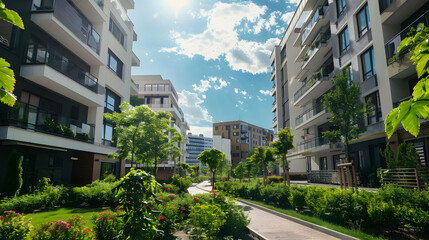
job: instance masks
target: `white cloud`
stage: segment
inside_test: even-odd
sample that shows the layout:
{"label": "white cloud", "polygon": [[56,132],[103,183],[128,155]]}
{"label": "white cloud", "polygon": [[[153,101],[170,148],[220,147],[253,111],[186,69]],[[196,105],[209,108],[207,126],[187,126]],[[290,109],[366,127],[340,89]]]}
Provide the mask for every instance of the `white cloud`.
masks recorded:
{"label": "white cloud", "polygon": [[243,95],[247,95],[247,92],[243,90],[239,92]]}
{"label": "white cloud", "polygon": [[281,16],[281,20],[287,24],[289,24],[289,23],[292,18],[294,14],[294,12],[288,12],[286,13]]}
{"label": "white cloud", "polygon": [[150,59],[150,62],[153,63],[155,61],[152,59]]}
{"label": "white cloud", "polygon": [[160,13],[156,13],[154,14],[153,15],[153,19],[154,19],[158,18],[159,14]]}
{"label": "white cloud", "polygon": [[238,88],[234,88],[234,91],[237,95],[239,91],[239,89]]}
{"label": "white cloud", "polygon": [[193,133],[191,134],[196,135],[203,134],[204,136],[205,137],[212,137],[213,135],[213,127],[208,127],[192,126],[191,124],[190,129],[188,132]]}
{"label": "white cloud", "polygon": [[274,33],[277,35],[281,35],[285,33],[285,28],[283,27],[279,28],[277,28]]}
{"label": "white cloud", "polygon": [[257,96],[257,99],[262,102],[264,100],[259,96]]}
{"label": "white cloud", "polygon": [[197,93],[190,92],[186,90],[182,90],[181,92],[178,92],[180,106],[183,111],[185,114],[185,118],[191,125],[194,124],[199,124],[202,122],[207,122],[211,123],[213,121],[213,117],[209,114],[208,110],[203,106],[204,100],[199,97]]}
{"label": "white cloud", "polygon": [[270,91],[268,90],[263,91],[265,90],[259,90],[260,93],[264,95],[269,95],[270,93]]}
{"label": "white cloud", "polygon": [[286,3],[298,5],[299,4],[301,0],[286,0]]}
{"label": "white cloud", "polygon": [[243,105],[245,103],[242,101],[238,101],[238,104]]}
{"label": "white cloud", "polygon": [[207,18],[207,29],[201,33],[195,34],[178,33],[173,31],[171,36],[177,45],[177,48],[163,48],[159,52],[175,52],[191,58],[196,55],[203,56],[206,61],[212,60],[216,60],[222,57],[226,60],[231,68],[236,71],[248,72],[253,74],[264,73],[268,71],[267,65],[271,51],[275,44],[280,40],[276,38],[269,39],[265,42],[259,42],[240,40],[238,36],[238,27],[244,22],[256,23],[264,15],[267,10],[267,6],[259,6],[251,2],[239,2],[227,3],[217,2],[212,9],[207,11],[201,9],[200,15]]}
{"label": "white cloud", "polygon": [[229,85],[229,82],[225,81],[220,78],[218,81],[219,81],[219,85],[216,85],[214,86],[215,90],[218,90]]}
{"label": "white cloud", "polygon": [[148,56],[148,52],[147,53],[146,51],[145,56]]}
{"label": "white cloud", "polygon": [[210,88],[212,87],[209,80],[200,80],[201,85],[199,86],[196,85],[198,84],[193,84],[192,86],[194,91],[197,91],[201,93],[205,92]]}
{"label": "white cloud", "polygon": [[203,99],[206,99],[207,97],[204,93],[202,96]]}

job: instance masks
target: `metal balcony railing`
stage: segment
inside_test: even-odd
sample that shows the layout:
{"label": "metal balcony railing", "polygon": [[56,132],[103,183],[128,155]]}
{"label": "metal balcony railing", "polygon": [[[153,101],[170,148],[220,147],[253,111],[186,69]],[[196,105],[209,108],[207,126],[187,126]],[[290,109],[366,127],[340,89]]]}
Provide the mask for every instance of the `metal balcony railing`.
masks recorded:
{"label": "metal balcony railing", "polygon": [[[74,35],[87,45],[95,52],[99,54],[100,49],[100,45],[101,39],[99,34],[95,30],[89,20],[73,5],[69,1],[65,0],[33,0],[32,11],[34,13],[45,13],[50,12],[54,14],[68,29],[74,33]],[[103,1],[95,0],[98,3]]]}
{"label": "metal balcony railing", "polygon": [[296,118],[296,126],[297,126],[307,121],[311,118],[324,110],[323,108],[323,104],[318,104],[312,108],[309,109],[305,111]]}
{"label": "metal balcony railing", "polygon": [[323,81],[324,77],[328,77],[334,70],[334,66],[332,61],[331,63],[321,67],[309,80],[305,82],[303,86],[294,94],[294,100],[295,102],[305,94],[315,83],[319,81]]}
{"label": "metal balcony railing", "polygon": [[330,143],[328,139],[320,138],[312,138],[305,141],[299,143],[296,147],[296,151],[300,151],[309,150],[309,149],[324,145],[328,144]]}
{"label": "metal balcony railing", "polygon": [[[402,40],[408,36],[408,32],[409,32],[411,28],[416,28],[421,23],[428,27],[429,23],[429,10],[422,15],[401,31],[385,44],[386,54],[386,58],[388,61],[398,53],[397,50],[400,45]],[[401,50],[400,54],[405,54],[409,48],[405,47]]]}
{"label": "metal balcony railing", "polygon": [[[88,124],[77,120],[62,116],[57,113],[43,109],[39,107],[20,102],[16,102],[14,107],[8,108],[4,114],[0,118],[0,125],[5,126],[13,126],[21,128],[50,134],[67,138],[88,142],[94,142],[95,124]],[[75,136],[71,135],[71,131],[75,134]]]}
{"label": "metal balcony railing", "polygon": [[27,58],[26,63],[35,64],[45,64],[49,66],[76,82],[96,93],[98,93],[98,79],[82,68],[66,56],[60,54],[53,49],[49,49],[46,51],[44,56],[36,56],[31,58]]}

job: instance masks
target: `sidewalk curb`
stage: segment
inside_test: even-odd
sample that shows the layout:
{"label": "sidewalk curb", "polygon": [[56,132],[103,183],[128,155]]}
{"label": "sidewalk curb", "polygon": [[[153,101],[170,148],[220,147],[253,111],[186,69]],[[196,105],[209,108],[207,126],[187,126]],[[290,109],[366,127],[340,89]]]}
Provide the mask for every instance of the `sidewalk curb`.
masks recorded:
{"label": "sidewalk curb", "polygon": [[[340,239],[347,240],[358,240],[360,239],[345,234],[340,232],[335,231],[309,222],[281,213],[261,206],[248,202],[243,200],[237,199],[237,201],[251,206],[259,209],[273,214],[286,219],[293,221],[297,223],[316,230],[332,236]],[[264,237],[263,237],[262,239],[268,239]],[[252,232],[252,230],[248,229]]]}

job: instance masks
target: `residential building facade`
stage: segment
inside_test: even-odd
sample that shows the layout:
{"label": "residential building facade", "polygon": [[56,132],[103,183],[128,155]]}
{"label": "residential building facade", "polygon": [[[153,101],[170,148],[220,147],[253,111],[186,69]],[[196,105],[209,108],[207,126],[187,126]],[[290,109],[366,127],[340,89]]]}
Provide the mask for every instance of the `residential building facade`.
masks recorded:
{"label": "residential building facade", "polygon": [[[109,1],[97,0],[58,0],[54,1],[40,0],[4,0],[6,7],[16,11],[23,19],[25,30],[19,29],[4,21],[0,21],[0,55],[10,62],[16,77],[15,94],[18,100],[13,108],[1,106],[0,129],[0,154],[6,157],[13,148],[22,154],[24,185],[36,182],[43,177],[48,177],[55,183],[83,185],[112,173],[121,178],[124,174],[124,162],[117,159],[108,159],[107,154],[117,151],[112,142],[114,125],[104,119],[104,113],[119,110],[120,102],[129,101],[130,92],[137,92],[137,87],[131,81],[131,67],[141,64],[132,49],[137,36],[133,29],[133,24],[127,16],[127,11],[134,8],[134,0],[113,0]],[[5,166],[7,158],[1,158],[0,165]],[[3,166],[0,170],[0,182],[4,173]]]}
{"label": "residential building facade", "polygon": [[[273,85],[271,93],[273,97],[273,127],[276,131],[286,127],[292,128],[295,138],[294,142],[295,150],[290,152],[288,158],[291,162],[291,172],[308,172],[310,181],[313,175],[328,181],[335,181],[336,167],[340,160],[345,158],[343,144],[339,142],[333,143],[322,137],[322,132],[335,128],[329,122],[331,115],[323,107],[321,99],[333,86],[331,79],[344,69],[349,71],[351,80],[359,82],[362,90],[361,100],[369,103],[372,109],[371,113],[365,116],[365,120],[362,124],[367,130],[350,144],[350,160],[353,160],[360,178],[360,183],[366,185],[375,172],[377,168],[386,166],[378,151],[386,146],[386,137],[384,129],[384,120],[389,112],[402,101],[410,97],[412,89],[417,82],[415,67],[406,62],[392,64],[389,60],[396,53],[396,49],[411,27],[415,27],[421,22],[428,26],[428,1],[398,0],[381,0],[377,1],[357,0],[302,0],[299,5],[280,44],[274,48],[271,57],[272,74],[271,78]],[[427,165],[429,141],[428,140],[429,132],[426,124],[422,124],[421,135],[416,139],[400,129],[394,137],[391,144],[395,149],[401,141],[412,141],[421,156],[422,165]]]}
{"label": "residential building facade", "polygon": [[231,141],[230,139],[222,138],[222,136],[220,135],[214,135],[213,138],[213,148],[217,149],[226,154],[226,156],[225,156],[227,160],[229,165],[233,164],[232,163],[231,152]]}
{"label": "residential building facade", "polygon": [[213,148],[213,138],[208,137],[204,137],[204,135],[202,134],[196,135],[192,135],[192,133],[188,133],[187,138],[188,138],[188,142],[186,145],[186,153],[187,151],[186,163],[192,166],[195,165],[201,165],[201,161],[197,160],[200,153],[206,150],[209,150]]}
{"label": "residential building facade", "polygon": [[230,139],[231,143],[231,161],[233,168],[240,162],[246,160],[249,156],[251,150],[260,146],[268,146],[273,140],[273,131],[262,128],[242,121],[232,121],[226,122],[213,123],[213,135],[220,135],[221,138]]}
{"label": "residential building facade", "polygon": [[[186,162],[187,153],[186,150],[186,145],[188,142],[188,138],[186,134],[189,129],[189,125],[185,120],[184,114],[179,105],[179,97],[171,81],[163,79],[161,75],[137,75],[131,77],[138,85],[138,93],[135,95],[140,99],[144,101],[143,104],[155,112],[159,111],[163,111],[171,113],[172,119],[171,127],[174,127],[183,137],[183,141],[177,144],[180,148],[182,155],[177,161]],[[175,161],[171,160],[161,163],[162,169],[168,169],[167,178],[174,172],[175,166]],[[164,173],[159,173],[164,178]],[[171,138],[171,132],[169,136]]]}

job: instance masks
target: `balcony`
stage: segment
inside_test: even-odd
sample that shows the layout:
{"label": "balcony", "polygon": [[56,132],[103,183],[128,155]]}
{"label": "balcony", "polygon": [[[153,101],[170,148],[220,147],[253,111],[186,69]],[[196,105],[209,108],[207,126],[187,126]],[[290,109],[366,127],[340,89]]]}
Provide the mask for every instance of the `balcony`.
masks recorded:
{"label": "balcony", "polygon": [[320,152],[333,149],[343,149],[344,145],[340,142],[332,143],[327,139],[323,138],[311,138],[299,143],[296,147],[294,152],[292,153],[298,153],[303,152],[310,151],[314,153],[316,152]]}
{"label": "balcony", "polygon": [[322,104],[318,104],[315,106],[305,111],[296,118],[296,129],[301,129],[308,128],[311,126],[317,126],[327,122],[330,115],[325,109],[324,109]]}
{"label": "balcony", "polygon": [[89,21],[93,23],[106,22],[109,20],[107,16],[103,11],[104,7],[104,0],[71,0],[76,7]]}
{"label": "balcony", "polygon": [[140,60],[134,52],[132,52],[133,56],[132,54],[132,66],[135,67],[139,67],[140,65]]}
{"label": "balcony", "polygon": [[[410,17],[414,15],[420,15],[424,9],[427,9],[427,1],[415,0],[379,0],[380,12],[381,23],[388,25],[400,25]],[[421,12],[417,14],[416,12]]]}
{"label": "balcony", "polygon": [[407,97],[398,101],[393,103],[393,108],[395,108],[399,107],[399,105],[403,102],[410,100],[412,97],[413,96],[408,96],[410,97]]}
{"label": "balcony", "polygon": [[311,41],[316,37],[316,35],[320,30],[324,26],[329,23],[329,16],[327,16],[329,13],[329,5],[324,5],[319,7],[315,10],[313,15],[301,30],[300,35],[294,43],[294,47],[299,47],[301,45],[310,45]]}
{"label": "balcony", "polygon": [[8,108],[6,113],[0,117],[0,126],[12,126],[32,131],[40,132],[74,140],[93,143],[94,139],[95,125],[81,122],[77,120],[58,115],[57,113],[50,112],[36,106],[30,105],[25,103],[17,102],[14,107]]}
{"label": "balcony", "polygon": [[321,67],[318,71],[313,74],[309,80],[305,82],[301,88],[294,94],[294,106],[305,105],[309,100],[315,99],[328,90],[332,87],[332,83],[333,82],[329,81],[332,76],[334,72],[334,68],[333,61]]}
{"label": "balcony", "polygon": [[332,44],[329,40],[331,36],[330,28],[324,32],[320,32],[318,36],[309,47],[306,46],[302,48],[300,52],[295,60],[296,63],[302,60],[302,70],[309,68],[312,68],[312,66],[318,66],[317,62],[323,62],[326,56],[331,52]]}
{"label": "balcony", "polygon": [[89,20],[74,6],[66,0],[57,0],[45,5],[38,4],[34,1],[31,19],[34,23],[44,30],[71,51],[77,53],[81,59],[91,65],[99,65],[104,64],[99,55],[101,38],[100,36],[92,26]]}
{"label": "balcony", "polygon": [[[402,40],[408,36],[408,32],[409,32],[411,28],[415,28],[421,23],[425,24],[425,26],[429,26],[429,10],[428,10],[421,16],[396,35],[390,40],[385,44],[387,63],[391,65],[394,61],[394,57],[398,52],[397,50],[400,45]],[[402,56],[408,53],[408,47],[404,47],[399,54]]]}
{"label": "balcony", "polygon": [[22,65],[20,75],[25,78],[71,99],[79,99],[80,102],[88,106],[100,106],[102,101],[98,94],[98,79],[64,56],[60,55],[54,51],[48,50],[43,57],[39,56],[35,59],[27,59],[27,64]]}
{"label": "balcony", "polygon": [[383,13],[392,3],[396,1],[397,0],[379,0],[380,13]]}
{"label": "balcony", "polygon": [[276,84],[275,81],[270,92],[270,95],[273,96],[275,94],[276,90]]}

